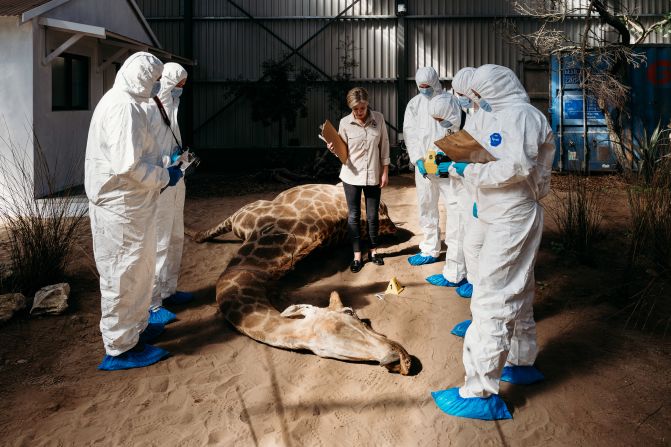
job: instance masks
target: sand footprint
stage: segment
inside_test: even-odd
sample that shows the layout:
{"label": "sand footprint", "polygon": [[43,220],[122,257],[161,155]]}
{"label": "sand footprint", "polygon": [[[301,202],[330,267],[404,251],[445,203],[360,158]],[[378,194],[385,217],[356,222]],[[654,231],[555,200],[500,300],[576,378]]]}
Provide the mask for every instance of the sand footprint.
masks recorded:
{"label": "sand footprint", "polygon": [[207,445],[213,445],[217,446],[219,445],[223,445],[226,440],[227,436],[227,432],[222,429],[216,429],[218,430],[211,431],[208,436]]}
{"label": "sand footprint", "polygon": [[155,378],[150,381],[148,387],[151,391],[155,393],[165,393],[171,385],[171,381],[170,377],[166,376],[166,377]]}

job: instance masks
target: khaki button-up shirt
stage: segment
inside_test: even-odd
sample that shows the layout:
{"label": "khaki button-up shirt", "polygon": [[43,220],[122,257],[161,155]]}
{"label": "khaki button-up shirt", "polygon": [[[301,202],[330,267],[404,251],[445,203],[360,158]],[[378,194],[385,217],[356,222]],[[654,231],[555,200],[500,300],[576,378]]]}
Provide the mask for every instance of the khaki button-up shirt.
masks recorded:
{"label": "khaki button-up shirt", "polygon": [[341,167],[340,178],[343,182],[354,185],[363,186],[379,185],[383,166],[390,165],[390,152],[388,134],[384,118],[381,113],[369,110],[367,119],[363,126],[358,122],[352,113],[340,120],[338,133],[347,144],[349,153],[348,162]]}

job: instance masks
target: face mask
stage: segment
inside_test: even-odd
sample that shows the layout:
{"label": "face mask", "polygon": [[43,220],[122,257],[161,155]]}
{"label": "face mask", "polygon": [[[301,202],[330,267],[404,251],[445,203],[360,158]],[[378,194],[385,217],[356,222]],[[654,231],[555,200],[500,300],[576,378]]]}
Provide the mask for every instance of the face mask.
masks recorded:
{"label": "face mask", "polygon": [[462,109],[467,109],[472,107],[472,105],[471,101],[468,97],[464,96],[458,96],[457,99],[458,97],[459,104]]}
{"label": "face mask", "polygon": [[155,97],[159,93],[161,86],[161,85],[160,81],[158,81],[153,84],[150,94],[150,97]]}
{"label": "face mask", "polygon": [[179,98],[182,94],[183,90],[183,88],[175,87],[171,92],[172,97],[175,99]]}
{"label": "face mask", "polygon": [[479,102],[479,106],[483,111],[488,112],[492,112],[492,108],[490,104],[484,99],[480,99]]}
{"label": "face mask", "polygon": [[419,88],[419,92],[423,95],[427,97],[431,97],[434,91],[435,90],[431,87],[427,87],[429,88]]}
{"label": "face mask", "polygon": [[449,120],[445,119],[439,122],[440,126],[444,128],[451,128],[453,125]]}

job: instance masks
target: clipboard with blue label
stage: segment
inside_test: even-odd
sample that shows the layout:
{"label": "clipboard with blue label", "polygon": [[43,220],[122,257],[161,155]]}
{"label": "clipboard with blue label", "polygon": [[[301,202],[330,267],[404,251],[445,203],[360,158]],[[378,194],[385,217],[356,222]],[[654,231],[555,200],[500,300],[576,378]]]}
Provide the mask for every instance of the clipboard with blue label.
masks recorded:
{"label": "clipboard with blue label", "polygon": [[324,142],[333,144],[333,151],[342,164],[346,164],[348,157],[348,147],[341,137],[336,129],[330,121],[326,120],[320,127],[321,133],[319,136]]}
{"label": "clipboard with blue label", "polygon": [[434,142],[434,144],[448,156],[451,161],[458,162],[485,163],[497,160],[485,148],[466,131],[463,129]]}

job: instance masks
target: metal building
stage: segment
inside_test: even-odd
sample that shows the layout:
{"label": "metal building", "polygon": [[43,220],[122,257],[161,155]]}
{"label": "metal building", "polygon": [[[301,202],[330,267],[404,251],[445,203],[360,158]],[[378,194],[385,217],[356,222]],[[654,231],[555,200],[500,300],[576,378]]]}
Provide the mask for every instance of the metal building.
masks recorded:
{"label": "metal building", "polygon": [[[284,147],[305,148],[323,147],[317,138],[318,126],[327,118],[336,123],[342,113],[332,107],[328,92],[336,77],[349,69],[352,81],[370,90],[372,108],[382,112],[387,119],[392,145],[398,142],[403,110],[409,98],[417,93],[413,77],[417,67],[429,65],[437,68],[445,87],[461,67],[493,63],[505,65],[515,70],[526,86],[535,105],[545,112],[549,108],[549,67],[526,62],[515,47],[507,43],[500,32],[502,20],[514,21],[521,30],[534,30],[540,25],[536,19],[516,14],[511,1],[499,0],[224,0],[137,0],[145,16],[166,49],[198,62],[191,75],[192,98],[191,107],[185,107],[184,128],[198,149],[256,149]],[[263,76],[263,61],[286,59],[298,68],[308,68],[319,74],[317,86],[310,91],[307,118],[299,119],[294,132],[278,132],[277,124],[267,127],[252,121],[249,103],[231,96],[231,88],[242,83],[257,81]],[[622,0],[622,8],[635,9],[643,23],[652,23],[671,11],[670,2],[659,0]],[[584,23],[577,17],[563,24],[569,33],[579,34]],[[646,43],[669,43],[669,39],[653,33]],[[344,66],[343,61],[354,59],[355,67]],[[609,26],[603,25],[604,34]]]}

